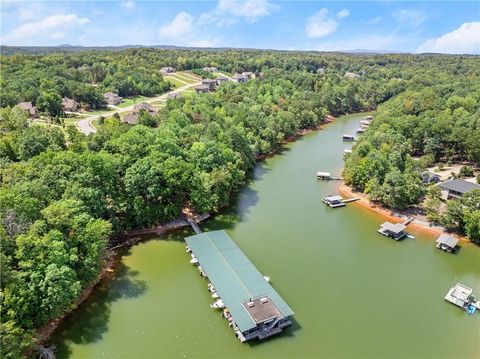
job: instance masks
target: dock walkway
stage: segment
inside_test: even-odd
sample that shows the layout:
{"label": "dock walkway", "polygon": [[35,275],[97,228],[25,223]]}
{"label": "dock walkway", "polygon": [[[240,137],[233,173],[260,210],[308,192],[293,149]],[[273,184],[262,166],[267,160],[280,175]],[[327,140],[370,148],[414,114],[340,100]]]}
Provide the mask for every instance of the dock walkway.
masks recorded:
{"label": "dock walkway", "polygon": [[201,234],[202,232],[196,221],[192,218],[187,218],[187,220],[190,225],[196,234]]}

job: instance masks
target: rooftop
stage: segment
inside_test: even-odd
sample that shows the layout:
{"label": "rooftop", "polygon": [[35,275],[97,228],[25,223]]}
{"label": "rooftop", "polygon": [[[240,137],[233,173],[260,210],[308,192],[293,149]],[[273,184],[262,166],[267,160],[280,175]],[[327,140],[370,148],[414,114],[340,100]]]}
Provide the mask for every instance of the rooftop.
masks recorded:
{"label": "rooftop", "polygon": [[458,241],[458,239],[445,233],[443,233],[437,238],[436,243],[439,243],[444,244],[451,248],[453,248],[457,245]]}
{"label": "rooftop", "polygon": [[269,320],[283,316],[277,307],[269,297],[263,296],[264,297],[257,298],[247,302],[243,303],[244,307],[250,315],[254,321],[258,324],[263,323]]}
{"label": "rooftop", "polygon": [[406,225],[405,225],[401,223],[396,223],[396,224],[389,222],[384,222],[380,227],[384,230],[397,234],[400,233],[406,229]]}
{"label": "rooftop", "polygon": [[480,190],[480,185],[461,179],[452,179],[439,184],[437,185],[440,187],[444,189],[453,191],[461,193],[466,193],[476,189]]}
{"label": "rooftop", "polygon": [[[240,330],[244,331],[255,328],[260,320],[275,313],[275,307],[285,318],[294,314],[292,310],[246,256],[224,230],[201,233],[184,239],[198,260],[208,278],[225,304]],[[253,301],[256,307],[257,299],[266,298],[273,305],[262,303],[255,309],[247,310],[245,303]]]}

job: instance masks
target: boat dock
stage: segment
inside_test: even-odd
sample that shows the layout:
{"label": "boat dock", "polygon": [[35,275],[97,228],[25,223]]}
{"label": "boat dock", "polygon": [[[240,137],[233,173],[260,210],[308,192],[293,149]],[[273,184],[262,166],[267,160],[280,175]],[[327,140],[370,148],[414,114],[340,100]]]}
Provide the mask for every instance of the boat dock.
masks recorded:
{"label": "boat dock", "polygon": [[185,238],[187,245],[187,252],[191,252],[192,263],[196,265],[201,275],[209,281],[207,287],[215,301],[210,307],[223,310],[222,314],[234,330],[236,335],[242,342],[254,339],[263,339],[279,333],[292,324],[291,319],[294,313],[293,311],[246,256],[224,230],[207,232]]}
{"label": "boat dock", "polygon": [[360,198],[358,197],[352,197],[354,198],[343,199],[342,202],[344,203],[348,203],[360,200]]}
{"label": "boat dock", "polygon": [[405,232],[406,227],[406,223],[396,223],[396,224],[389,222],[384,222],[380,227],[378,231],[377,232],[383,235],[394,239],[398,241],[402,239],[406,236],[407,236],[407,232]]}
{"label": "boat dock", "polygon": [[343,202],[343,198],[341,196],[335,195],[331,195],[326,197],[325,197],[321,200],[325,203],[330,207],[333,208],[342,207],[347,205]]}
{"label": "boat dock", "polygon": [[343,177],[337,176],[332,176],[330,172],[326,172],[318,171],[316,174],[317,179],[324,180],[343,180]]}
{"label": "boat dock", "polygon": [[480,311],[480,300],[476,301],[473,295],[473,290],[470,288],[459,283],[458,283],[450,289],[444,299],[453,304],[466,310],[469,314],[473,314],[478,308]]}

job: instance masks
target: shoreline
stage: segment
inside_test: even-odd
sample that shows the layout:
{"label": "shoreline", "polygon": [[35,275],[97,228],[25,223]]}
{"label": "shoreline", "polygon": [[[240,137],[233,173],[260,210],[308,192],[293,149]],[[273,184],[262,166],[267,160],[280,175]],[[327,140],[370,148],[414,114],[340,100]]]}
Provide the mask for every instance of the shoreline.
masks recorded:
{"label": "shoreline", "polygon": [[[429,222],[420,221],[413,215],[404,215],[400,213],[382,206],[381,205],[377,205],[370,201],[367,195],[361,192],[356,192],[342,181],[338,190],[340,195],[348,197],[357,197],[361,199],[352,203],[367,209],[388,220],[395,223],[399,223],[405,220],[409,217],[413,217],[415,219],[408,225],[416,231],[425,233],[435,237],[435,238],[448,231],[445,228],[433,225]],[[463,235],[449,233],[459,240],[462,244],[474,244]]]}
{"label": "shoreline", "polygon": [[[120,259],[118,255],[117,249],[129,247],[142,241],[144,236],[155,235],[160,236],[166,233],[191,226],[182,215],[178,219],[150,228],[146,228],[134,230],[118,234],[110,238],[106,248],[107,254],[105,262],[100,269],[98,275],[83,291],[79,298],[71,304],[70,308],[58,318],[53,319],[48,323],[35,331],[39,346],[49,341],[51,336],[67,316],[74,312],[86,299],[88,299],[98,284],[103,280],[107,279],[107,277],[115,272],[115,267]],[[270,153],[255,157],[256,162],[260,162],[277,154],[282,150],[284,144],[290,143],[307,134],[321,130],[323,126],[327,125],[337,118],[331,115],[327,115],[318,125],[309,128],[299,129],[296,134],[288,137],[275,150]],[[213,214],[207,213],[199,216],[198,222],[210,218]]]}

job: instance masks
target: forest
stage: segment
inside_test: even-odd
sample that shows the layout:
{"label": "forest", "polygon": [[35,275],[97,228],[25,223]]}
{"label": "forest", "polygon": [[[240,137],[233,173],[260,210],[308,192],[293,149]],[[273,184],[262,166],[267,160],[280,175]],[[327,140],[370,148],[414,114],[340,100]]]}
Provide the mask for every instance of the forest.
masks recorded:
{"label": "forest", "polygon": [[[235,50],[215,51],[143,49],[128,49],[115,52],[98,50],[65,54],[14,54],[2,57],[0,132],[1,305],[2,309],[1,338],[4,358],[15,358],[40,345],[36,330],[70,310],[84,289],[95,279],[108,257],[107,243],[110,237],[129,230],[150,227],[179,217],[182,209],[187,207],[199,212],[216,212],[229,205],[231,198],[244,183],[256,160],[272,154],[302,129],[317,127],[328,113],[334,115],[377,109],[376,120],[346,162],[345,177],[352,186],[371,194],[372,198],[393,207],[403,207],[417,202],[425,194],[418,175],[427,164],[446,157],[479,162],[479,60],[473,56],[356,55],[326,53]],[[180,70],[193,70],[213,65],[226,73],[246,71],[263,72],[265,78],[240,85],[231,83],[223,85],[214,93],[189,96],[170,101],[155,115],[141,113],[138,125],[130,126],[115,118],[106,118],[96,134],[85,136],[71,127],[64,129],[37,125],[29,121],[27,114],[13,106],[20,101],[30,101],[39,106],[46,95],[55,97],[72,96],[87,102],[106,89],[119,91],[123,95],[139,94],[152,95],[164,91],[167,85],[157,71],[164,66],[172,66]],[[344,77],[346,71],[362,74],[359,78]],[[412,161],[413,155],[422,157],[422,161]],[[478,218],[478,209],[471,211]]]}

